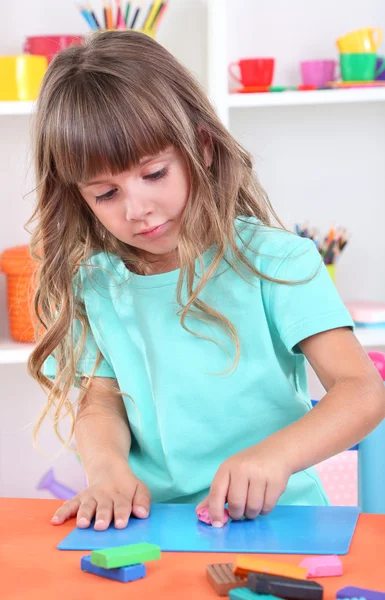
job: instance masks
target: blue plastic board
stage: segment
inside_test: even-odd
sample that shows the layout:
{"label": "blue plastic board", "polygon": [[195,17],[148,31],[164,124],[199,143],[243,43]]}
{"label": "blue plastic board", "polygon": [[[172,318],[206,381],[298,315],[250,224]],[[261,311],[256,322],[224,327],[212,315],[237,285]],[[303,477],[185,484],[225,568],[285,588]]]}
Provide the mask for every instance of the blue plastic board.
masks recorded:
{"label": "blue plastic board", "polygon": [[106,578],[124,583],[133,581],[144,578],[146,575],[146,568],[144,564],[137,564],[118,568],[106,569],[96,566],[91,563],[91,555],[81,557],[81,569],[86,572]]}
{"label": "blue plastic board", "polygon": [[74,529],[57,547],[63,550],[91,550],[135,543],[146,542],[159,545],[162,551],[195,552],[270,553],[293,554],[333,554],[342,555],[347,553],[359,514],[358,507],[277,506],[269,515],[259,516],[256,520],[231,521],[222,528],[217,529],[198,521],[195,512],[195,505],[179,504],[154,504],[151,508],[151,516],[144,520],[131,518],[127,527],[121,531],[112,526],[104,532],[95,531],[92,526],[87,529]]}

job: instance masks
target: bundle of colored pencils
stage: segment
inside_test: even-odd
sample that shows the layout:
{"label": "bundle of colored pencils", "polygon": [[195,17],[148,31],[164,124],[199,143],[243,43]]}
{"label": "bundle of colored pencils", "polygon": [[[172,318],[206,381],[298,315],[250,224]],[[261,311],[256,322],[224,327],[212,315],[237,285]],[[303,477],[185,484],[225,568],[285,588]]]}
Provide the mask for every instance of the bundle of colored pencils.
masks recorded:
{"label": "bundle of colored pencils", "polygon": [[103,20],[97,18],[95,11],[91,8],[90,4],[79,6],[79,11],[92,30],[131,29],[138,29],[144,32],[156,32],[168,6],[169,1],[156,0],[150,4],[143,18],[143,11],[142,0],[137,0],[137,2],[126,2],[123,8],[123,0],[114,0],[115,11],[113,7],[113,0],[104,0],[103,5]]}
{"label": "bundle of colored pencils", "polygon": [[295,225],[296,232],[299,236],[311,239],[315,244],[321,255],[325,264],[327,265],[334,264],[338,261],[341,253],[347,244],[349,240],[346,228],[331,228],[322,241],[318,229],[314,228],[309,228],[306,224],[305,226]]}

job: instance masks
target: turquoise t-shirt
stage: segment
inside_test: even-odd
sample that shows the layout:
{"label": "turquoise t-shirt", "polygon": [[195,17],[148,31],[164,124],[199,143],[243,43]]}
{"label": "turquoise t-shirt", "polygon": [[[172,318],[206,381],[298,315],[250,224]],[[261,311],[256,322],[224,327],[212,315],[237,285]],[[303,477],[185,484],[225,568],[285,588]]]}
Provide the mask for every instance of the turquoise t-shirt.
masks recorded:
{"label": "turquoise t-shirt", "polygon": [[[261,272],[277,279],[300,282],[294,285],[278,284],[248,274],[248,283],[224,261],[199,296],[229,319],[236,327],[242,349],[237,369],[224,374],[234,358],[234,347],[228,336],[216,326],[189,317],[185,325],[204,336],[215,339],[219,344],[194,336],[181,326],[176,295],[179,270],[150,276],[131,274],[119,257],[101,252],[95,254],[89,262],[93,267],[82,266],[79,271],[80,287],[91,329],[78,370],[85,374],[92,374],[98,347],[104,357],[95,375],[117,378],[120,389],[132,398],[123,397],[132,433],[132,444],[129,461],[134,473],[149,487],[154,502],[197,502],[204,497],[220,464],[228,457],[259,442],[271,434],[304,416],[312,408],[308,393],[305,359],[297,346],[303,339],[323,331],[345,326],[353,327],[349,313],[340,299],[312,241],[264,225],[254,219],[238,219],[235,225],[239,235],[238,244],[244,253]],[[327,504],[327,499],[314,468],[292,475],[280,500],[282,504]],[[55,361],[50,357],[46,364],[46,375],[55,376]],[[212,257],[212,248],[204,254],[204,264],[208,265]],[[201,271],[197,261],[196,281]]]}

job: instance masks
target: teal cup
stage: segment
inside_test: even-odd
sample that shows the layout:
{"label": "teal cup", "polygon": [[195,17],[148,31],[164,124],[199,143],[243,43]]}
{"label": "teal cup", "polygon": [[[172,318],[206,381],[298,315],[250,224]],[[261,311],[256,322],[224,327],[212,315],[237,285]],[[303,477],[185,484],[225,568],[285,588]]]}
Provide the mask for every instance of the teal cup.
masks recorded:
{"label": "teal cup", "polygon": [[376,70],[377,53],[340,53],[340,61],[341,77],[343,81],[371,81],[383,71],[385,71],[385,64],[382,64],[380,68]]}

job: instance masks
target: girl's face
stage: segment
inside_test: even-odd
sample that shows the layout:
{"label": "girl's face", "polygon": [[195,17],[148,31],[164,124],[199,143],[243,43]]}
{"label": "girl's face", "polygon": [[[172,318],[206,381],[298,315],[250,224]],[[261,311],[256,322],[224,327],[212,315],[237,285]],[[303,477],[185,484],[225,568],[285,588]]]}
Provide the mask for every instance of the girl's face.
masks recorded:
{"label": "girl's face", "polygon": [[121,241],[140,250],[143,257],[149,261],[173,256],[177,247],[181,218],[189,196],[190,184],[187,167],[179,151],[171,146],[156,156],[145,157],[136,167],[116,175],[103,175],[78,185],[81,194],[96,216],[108,231]]}

